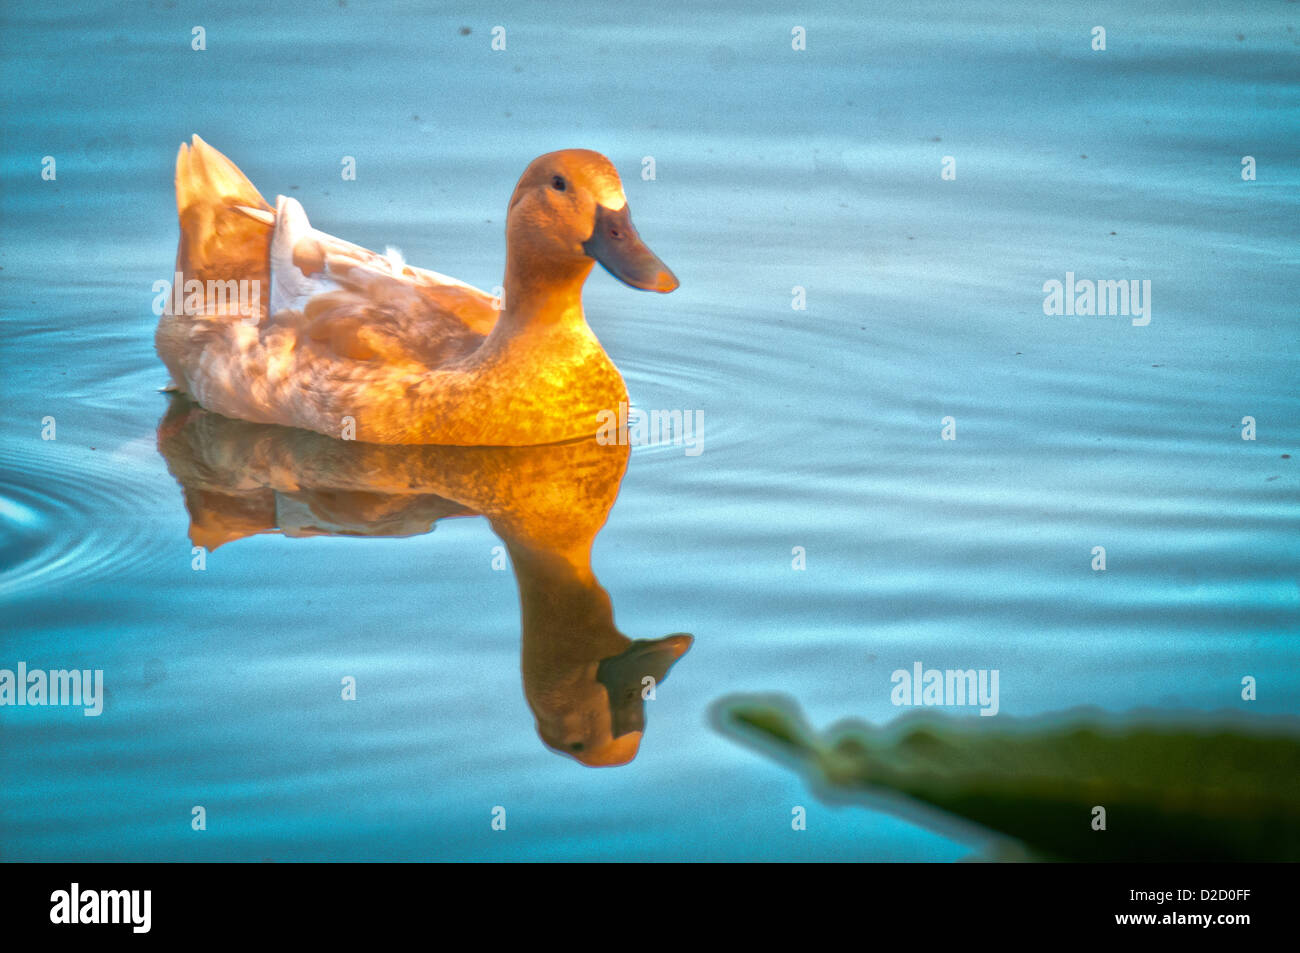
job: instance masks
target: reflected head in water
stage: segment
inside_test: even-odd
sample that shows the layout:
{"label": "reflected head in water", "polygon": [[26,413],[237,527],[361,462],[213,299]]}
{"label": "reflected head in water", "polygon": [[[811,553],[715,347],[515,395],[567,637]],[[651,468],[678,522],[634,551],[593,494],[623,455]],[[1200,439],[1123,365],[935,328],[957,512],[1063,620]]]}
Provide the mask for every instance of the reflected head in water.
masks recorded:
{"label": "reflected head in water", "polygon": [[403,537],[430,532],[441,518],[484,515],[511,555],[521,606],[521,663],[524,691],[542,740],[550,747],[592,767],[624,764],[635,758],[645,727],[644,703],[691,644],[692,636],[677,633],[660,639],[632,640],[615,627],[611,598],[591,572],[591,547],[617,497],[628,458],[628,447],[589,439],[545,446],[501,448],[371,444],[338,440],[308,431],[225,418],[175,396],[157,432],[159,450],[183,490],[193,543],[211,549],[258,534]]}

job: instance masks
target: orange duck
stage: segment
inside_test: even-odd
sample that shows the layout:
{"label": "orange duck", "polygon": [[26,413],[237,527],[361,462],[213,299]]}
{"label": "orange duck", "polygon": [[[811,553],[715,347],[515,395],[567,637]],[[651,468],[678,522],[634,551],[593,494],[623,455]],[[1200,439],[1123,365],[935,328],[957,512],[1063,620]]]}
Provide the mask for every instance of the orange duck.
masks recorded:
{"label": "orange duck", "polygon": [[[442,274],[406,265],[394,251],[382,256],[313,229],[298,201],[280,196],[273,210],[231,161],[196,136],[178,154],[175,182],[181,230],[176,269],[181,287],[160,320],[154,341],[177,389],[221,415],[374,443],[528,447],[594,435],[602,411],[614,411],[628,398],[624,381],[585,320],[580,293],[595,262],[632,287],[666,293],[679,286],[674,274],[643,244],[632,224],[621,182],[610,160],[596,152],[571,148],[535,158],[519,181],[509,202],[503,300]],[[258,293],[239,298],[205,293],[238,282],[258,282]]]}

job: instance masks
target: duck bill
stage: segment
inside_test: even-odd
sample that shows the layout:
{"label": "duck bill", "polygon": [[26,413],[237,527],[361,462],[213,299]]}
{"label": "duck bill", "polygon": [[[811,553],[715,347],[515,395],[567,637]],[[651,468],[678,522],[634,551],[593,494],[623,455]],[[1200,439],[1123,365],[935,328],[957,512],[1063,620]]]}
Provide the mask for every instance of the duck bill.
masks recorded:
{"label": "duck bill", "polygon": [[628,207],[615,211],[598,204],[593,234],[583,245],[584,252],[597,261],[614,277],[634,288],[662,293],[672,292],[679,284],[674,274],[643,242],[632,224]]}

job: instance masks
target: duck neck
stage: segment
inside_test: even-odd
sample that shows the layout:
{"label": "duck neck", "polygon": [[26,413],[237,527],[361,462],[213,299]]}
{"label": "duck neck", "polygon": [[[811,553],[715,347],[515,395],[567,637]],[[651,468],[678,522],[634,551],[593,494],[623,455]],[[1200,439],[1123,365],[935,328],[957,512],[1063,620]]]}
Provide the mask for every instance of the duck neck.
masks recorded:
{"label": "duck neck", "polygon": [[500,323],[512,330],[535,327],[585,323],[582,305],[582,288],[594,262],[590,259],[579,259],[571,263],[539,262],[526,256],[508,252],[505,277],[503,284],[505,300]]}

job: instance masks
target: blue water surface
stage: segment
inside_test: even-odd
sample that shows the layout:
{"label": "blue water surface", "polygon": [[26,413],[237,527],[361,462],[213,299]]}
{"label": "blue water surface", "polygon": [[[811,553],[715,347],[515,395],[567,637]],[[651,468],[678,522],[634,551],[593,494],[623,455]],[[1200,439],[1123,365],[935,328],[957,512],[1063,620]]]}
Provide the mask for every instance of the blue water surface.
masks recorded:
{"label": "blue water surface", "polygon": [[[1031,715],[1081,706],[1300,713],[1300,398],[1297,387],[1297,238],[1300,231],[1300,6],[1287,3],[929,3],[513,4],[496,11],[325,0],[313,3],[7,5],[3,28],[0,490],[0,667],[103,669],[108,693],[102,717],[60,707],[0,709],[0,857],[7,860],[709,859],[958,860],[972,847],[876,810],[820,804],[798,776],[719,735],[706,714],[718,697],[743,691],[792,695],[818,728],[845,716],[892,720],[890,672],[913,666],[999,669],[1002,714]],[[184,495],[156,446],[167,375],[152,349],[154,281],[171,278],[177,233],[171,171],[178,144],[196,132],[232,158],[265,194],[299,198],[317,228],[490,289],[501,280],[506,199],[534,155],[571,145],[604,151],[619,168],[640,233],[682,280],[672,296],[639,295],[597,270],[586,288],[586,314],[642,408],[703,410],[703,448],[637,447],[593,559],[622,631],[639,638],[689,631],[697,641],[655,695],[639,757],[624,767],[591,770],[544,747],[520,687],[519,603],[513,574],[491,568],[497,537],[483,518],[443,520],[432,533],[399,539],[258,535],[222,546],[195,572]],[[1151,319],[1044,314],[1044,284],[1078,278],[1150,280]],[[357,701],[340,701],[340,676],[357,678]],[[792,807],[808,807],[807,831],[791,830]],[[191,830],[192,806],[207,808],[207,830]],[[1240,699],[1245,675],[1258,679],[1258,700]],[[507,830],[491,829],[493,807],[507,807]]]}

